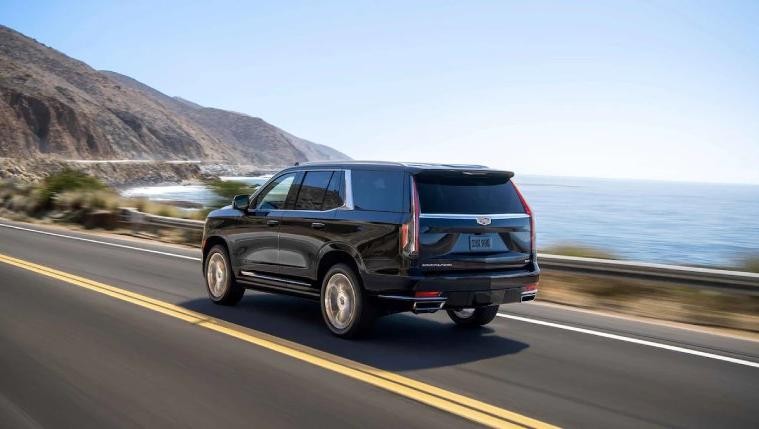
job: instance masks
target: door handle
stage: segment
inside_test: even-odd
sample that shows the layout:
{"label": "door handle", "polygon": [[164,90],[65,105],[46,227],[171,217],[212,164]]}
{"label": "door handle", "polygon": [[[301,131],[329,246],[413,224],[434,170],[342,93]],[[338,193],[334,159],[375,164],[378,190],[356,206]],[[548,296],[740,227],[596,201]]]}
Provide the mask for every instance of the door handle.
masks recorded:
{"label": "door handle", "polygon": [[312,228],[317,229],[323,229],[325,226],[325,224],[320,222],[313,222],[311,225]]}
{"label": "door handle", "polygon": [[268,220],[267,223],[267,225],[271,226],[275,226],[279,225],[279,221],[277,220]]}

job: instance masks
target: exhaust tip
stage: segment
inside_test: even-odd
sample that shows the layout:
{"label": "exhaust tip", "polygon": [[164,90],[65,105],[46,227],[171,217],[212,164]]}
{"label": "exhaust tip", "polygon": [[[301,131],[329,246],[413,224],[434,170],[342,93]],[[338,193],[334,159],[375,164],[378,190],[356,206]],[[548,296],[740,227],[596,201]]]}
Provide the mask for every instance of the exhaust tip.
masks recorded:
{"label": "exhaust tip", "polygon": [[446,301],[434,301],[426,302],[422,301],[418,301],[413,303],[412,312],[416,314],[425,313],[434,313],[442,309]]}

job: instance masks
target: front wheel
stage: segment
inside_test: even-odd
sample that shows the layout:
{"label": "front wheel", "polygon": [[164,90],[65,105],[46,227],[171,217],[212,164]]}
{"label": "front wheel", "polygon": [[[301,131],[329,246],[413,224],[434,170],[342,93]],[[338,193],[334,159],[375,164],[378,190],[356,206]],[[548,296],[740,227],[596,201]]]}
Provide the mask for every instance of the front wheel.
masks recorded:
{"label": "front wheel", "polygon": [[447,314],[457,325],[465,327],[477,327],[485,325],[491,322],[496,317],[499,307],[498,305],[491,305],[489,306],[457,310],[447,310]]}
{"label": "front wheel", "polygon": [[225,305],[235,305],[242,299],[245,289],[236,282],[233,275],[226,248],[220,245],[216,245],[210,249],[206,257],[205,266],[205,278],[207,290],[210,298],[214,303]]}
{"label": "front wheel", "polygon": [[340,337],[347,338],[356,337],[368,330],[375,318],[373,307],[367,298],[353,270],[345,264],[336,264],[325,274],[322,286],[320,300],[323,319],[332,333]]}

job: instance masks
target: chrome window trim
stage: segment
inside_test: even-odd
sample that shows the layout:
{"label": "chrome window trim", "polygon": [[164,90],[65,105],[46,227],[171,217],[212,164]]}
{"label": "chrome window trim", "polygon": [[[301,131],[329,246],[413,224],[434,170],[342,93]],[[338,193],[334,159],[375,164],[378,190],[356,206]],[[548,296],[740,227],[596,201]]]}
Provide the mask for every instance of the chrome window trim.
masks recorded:
{"label": "chrome window trim", "polygon": [[259,193],[272,182],[285,175],[293,173],[297,174],[315,171],[344,172],[343,179],[344,180],[343,187],[345,191],[345,197],[342,205],[328,210],[307,210],[285,209],[276,209],[256,210],[259,211],[264,211],[268,212],[273,211],[283,212],[316,213],[326,213],[337,210],[354,210],[351,174],[351,169],[343,169],[322,168],[318,169],[299,169],[291,170],[272,177],[268,181],[261,185],[257,191],[249,197],[249,210],[250,208],[250,202],[256,199]]}
{"label": "chrome window trim", "polygon": [[468,219],[475,220],[480,217],[487,217],[493,219],[506,219],[527,218],[531,217],[527,214],[523,213],[499,214],[460,214],[438,213],[420,213],[420,218],[438,218],[461,219]]}

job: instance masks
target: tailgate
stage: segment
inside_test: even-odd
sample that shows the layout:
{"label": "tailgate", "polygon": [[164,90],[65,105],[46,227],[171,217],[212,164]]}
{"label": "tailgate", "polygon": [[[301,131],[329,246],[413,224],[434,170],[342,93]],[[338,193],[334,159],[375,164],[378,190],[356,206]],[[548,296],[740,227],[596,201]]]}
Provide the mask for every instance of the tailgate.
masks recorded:
{"label": "tailgate", "polygon": [[511,175],[500,172],[470,172],[452,171],[440,172],[436,171],[417,174],[414,178],[420,206],[419,225],[419,253],[420,267],[425,271],[445,272],[502,270],[513,268],[521,268],[530,263],[531,253],[531,220],[510,180]]}

